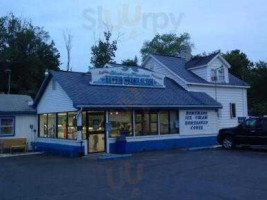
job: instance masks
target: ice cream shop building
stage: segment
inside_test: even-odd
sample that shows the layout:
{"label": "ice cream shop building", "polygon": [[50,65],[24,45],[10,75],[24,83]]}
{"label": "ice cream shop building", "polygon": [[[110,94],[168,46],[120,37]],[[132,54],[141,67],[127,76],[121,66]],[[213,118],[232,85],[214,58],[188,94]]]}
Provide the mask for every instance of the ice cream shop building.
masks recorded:
{"label": "ice cream shop building", "polygon": [[203,57],[187,60],[187,58],[162,56],[153,54],[149,55],[140,67],[132,67],[115,64],[106,64],[104,68],[95,68],[86,73],[57,71],[50,71],[46,73],[46,77],[39,91],[34,103],[38,116],[38,136],[35,142],[35,148],[44,150],[63,149],[76,153],[111,152],[116,152],[116,143],[119,136],[126,136],[126,152],[134,152],[148,150],[206,146],[216,144],[216,136],[220,128],[236,126],[239,118],[247,116],[247,93],[248,85],[228,72],[230,64],[218,53]]}

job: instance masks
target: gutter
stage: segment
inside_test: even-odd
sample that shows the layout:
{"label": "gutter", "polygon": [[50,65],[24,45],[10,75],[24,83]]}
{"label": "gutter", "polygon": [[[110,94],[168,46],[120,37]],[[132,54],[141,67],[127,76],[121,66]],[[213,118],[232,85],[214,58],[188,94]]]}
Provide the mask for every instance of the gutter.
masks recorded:
{"label": "gutter", "polygon": [[[240,88],[244,89],[244,88],[248,89],[251,87],[249,86],[239,86],[229,85],[225,85],[221,84],[220,86],[220,84],[218,85],[217,83],[216,87],[221,87],[236,88]],[[200,86],[215,87],[215,84],[198,83],[194,83],[191,82],[186,84],[189,84],[187,85]]]}

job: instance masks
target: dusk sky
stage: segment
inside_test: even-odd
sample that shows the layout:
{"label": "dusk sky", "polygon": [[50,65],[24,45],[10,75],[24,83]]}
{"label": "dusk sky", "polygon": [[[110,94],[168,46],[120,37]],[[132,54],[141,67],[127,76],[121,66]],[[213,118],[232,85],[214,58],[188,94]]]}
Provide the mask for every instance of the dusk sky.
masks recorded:
{"label": "dusk sky", "polygon": [[119,36],[118,49],[116,53],[116,62],[120,63],[122,59],[132,58],[136,55],[140,59],[140,49],[145,40],[150,40],[157,33],[173,33],[180,34],[186,32],[190,33],[192,41],[195,46],[193,50],[193,54],[205,52],[211,52],[220,49],[224,52],[235,49],[239,49],[247,54],[252,61],[262,60],[267,61],[266,47],[267,43],[267,4],[266,0],[226,0],[222,1],[212,0],[166,0],[162,1],[142,0],[129,1],[123,0],[100,0],[96,1],[84,0],[59,0],[1,0],[0,5],[0,15],[3,16],[11,12],[17,16],[32,20],[32,23],[37,26],[42,26],[47,31],[55,42],[57,48],[61,54],[61,69],[65,70],[66,62],[66,51],[64,46],[63,31],[67,29],[74,35],[73,44],[71,66],[74,71],[87,71],[90,61],[90,48],[102,34],[105,28],[103,22],[113,27],[113,38],[115,39]]}

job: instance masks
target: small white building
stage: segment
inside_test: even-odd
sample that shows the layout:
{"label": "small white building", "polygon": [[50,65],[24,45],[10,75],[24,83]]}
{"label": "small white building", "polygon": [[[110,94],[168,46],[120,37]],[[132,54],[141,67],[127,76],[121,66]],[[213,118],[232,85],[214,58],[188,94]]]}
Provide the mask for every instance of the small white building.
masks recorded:
{"label": "small white building", "polygon": [[24,95],[2,94],[0,94],[0,139],[21,138],[26,138],[28,143],[28,147],[31,148],[31,142],[34,141],[34,136],[37,129],[36,111],[32,107],[33,100],[30,96]]}
{"label": "small white building", "polygon": [[247,117],[247,94],[248,84],[240,80],[229,73],[230,64],[218,53],[188,61],[182,58],[156,55],[149,55],[144,62],[141,67],[131,67],[115,64],[106,64],[104,68],[91,69],[88,73],[53,71],[48,72],[34,103],[38,116],[38,137],[35,142],[35,149],[46,151],[69,151],[75,153],[116,152],[116,138],[122,135],[126,136],[127,143],[126,148],[128,153],[147,150],[207,146],[216,144],[216,136],[220,128],[236,126],[239,118]]}

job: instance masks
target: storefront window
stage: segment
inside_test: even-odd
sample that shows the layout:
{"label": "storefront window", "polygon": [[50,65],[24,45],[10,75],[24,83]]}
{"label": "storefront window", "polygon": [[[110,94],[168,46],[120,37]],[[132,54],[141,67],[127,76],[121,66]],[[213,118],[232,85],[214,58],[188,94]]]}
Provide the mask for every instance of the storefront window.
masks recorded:
{"label": "storefront window", "polygon": [[7,136],[10,135],[14,135],[15,133],[15,127],[14,118],[12,117],[0,117],[0,136],[7,135]]}
{"label": "storefront window", "polygon": [[179,133],[179,120],[178,116],[179,116],[177,111],[170,111],[170,133],[172,134]]}
{"label": "storefront window", "polygon": [[77,127],[76,112],[70,112],[68,113],[58,113],[40,114],[39,117],[39,137],[59,138],[60,139],[76,139],[77,137]]}
{"label": "storefront window", "polygon": [[160,123],[160,134],[168,134],[169,132],[169,115],[168,111],[163,111],[165,112],[161,112],[159,113]]}
{"label": "storefront window", "polygon": [[151,113],[150,116],[150,134],[158,134],[158,117],[157,113]]}
{"label": "storefront window", "polygon": [[135,126],[136,134],[137,136],[146,135],[156,135],[158,131],[157,126],[158,122],[157,117],[157,112],[136,112],[136,117],[135,122],[136,128]]}
{"label": "storefront window", "polygon": [[47,137],[52,138],[56,138],[56,114],[52,113],[54,114],[48,114],[48,128]]}
{"label": "storefront window", "polygon": [[77,137],[77,125],[76,112],[69,112],[68,115],[68,139],[76,139]]}
{"label": "storefront window", "polygon": [[67,139],[67,113],[58,113],[58,138],[63,139]]}
{"label": "storefront window", "polygon": [[160,134],[172,134],[179,133],[178,124],[178,112],[176,111],[162,111],[159,113],[160,123]]}
{"label": "storefront window", "polygon": [[140,113],[136,113],[135,118],[136,118],[135,121],[135,135],[141,135],[142,133],[142,114]]}
{"label": "storefront window", "polygon": [[115,137],[121,135],[131,136],[133,135],[132,128],[132,112],[128,111],[111,111],[109,114],[109,120],[111,127],[111,129],[109,133],[110,135],[110,137]]}
{"label": "storefront window", "polygon": [[47,137],[48,132],[47,119],[47,114],[42,114],[40,115],[39,116],[39,137]]}

